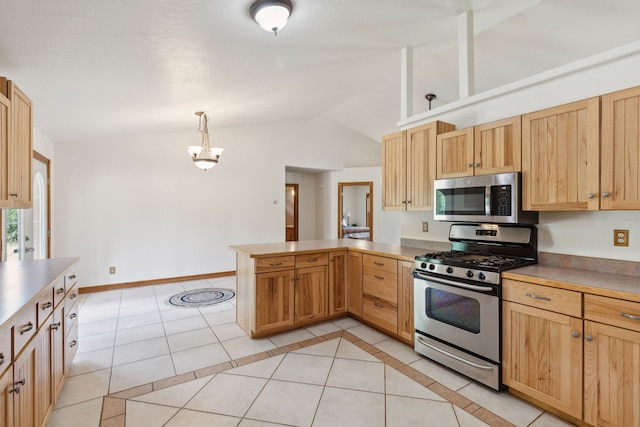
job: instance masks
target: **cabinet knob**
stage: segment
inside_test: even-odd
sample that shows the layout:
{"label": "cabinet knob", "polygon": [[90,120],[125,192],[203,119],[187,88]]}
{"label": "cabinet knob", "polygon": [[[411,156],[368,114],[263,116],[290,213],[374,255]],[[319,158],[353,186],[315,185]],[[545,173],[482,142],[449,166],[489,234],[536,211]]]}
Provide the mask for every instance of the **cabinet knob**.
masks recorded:
{"label": "cabinet knob", "polygon": [[593,339],[593,337],[589,335],[586,335],[585,338],[586,341],[592,341]]}
{"label": "cabinet knob", "polygon": [[61,322],[57,322],[57,323],[52,324],[50,328],[53,330],[58,330],[61,325]]}
{"label": "cabinet knob", "polygon": [[579,333],[575,331],[572,331],[571,333],[572,337],[577,338],[579,337]]}
{"label": "cabinet knob", "polygon": [[480,165],[480,163],[474,163],[474,167],[479,167]]}
{"label": "cabinet knob", "polygon": [[10,196],[18,198],[16,197],[18,197],[18,193],[10,193]]}
{"label": "cabinet knob", "polygon": [[0,353],[0,365],[4,364],[5,362],[5,357],[3,353]]}
{"label": "cabinet knob", "polygon": [[588,196],[589,199],[591,199],[595,198],[595,194],[593,193],[589,193]]}
{"label": "cabinet knob", "polygon": [[610,192],[603,192],[602,196],[604,197],[608,197],[610,196]]}
{"label": "cabinet knob", "polygon": [[472,167],[472,164],[471,163],[467,163],[466,166],[468,168]]}

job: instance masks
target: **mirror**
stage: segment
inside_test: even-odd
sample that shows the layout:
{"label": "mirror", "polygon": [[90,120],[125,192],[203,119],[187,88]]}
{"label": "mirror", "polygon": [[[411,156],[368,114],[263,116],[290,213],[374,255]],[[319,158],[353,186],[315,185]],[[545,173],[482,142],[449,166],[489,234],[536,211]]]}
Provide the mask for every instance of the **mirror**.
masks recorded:
{"label": "mirror", "polygon": [[373,215],[372,211],[373,195],[373,182],[347,182],[343,183],[338,183],[338,237],[365,240],[372,240],[373,234]]}

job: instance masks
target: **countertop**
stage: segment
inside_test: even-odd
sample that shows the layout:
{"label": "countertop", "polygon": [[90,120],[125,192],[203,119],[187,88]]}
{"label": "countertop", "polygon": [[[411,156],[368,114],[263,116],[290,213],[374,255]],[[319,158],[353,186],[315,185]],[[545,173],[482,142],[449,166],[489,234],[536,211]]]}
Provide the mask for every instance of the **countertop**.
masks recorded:
{"label": "countertop", "polygon": [[322,240],[287,242],[258,244],[236,245],[229,247],[234,251],[248,255],[252,258],[289,255],[292,253],[306,253],[320,251],[328,251],[338,249],[349,249],[373,254],[383,256],[390,256],[399,259],[413,262],[416,255],[423,255],[428,250],[417,248],[362,240],[350,239],[334,239],[332,240]]}
{"label": "countertop", "polygon": [[0,262],[0,325],[2,325],[13,317],[23,307],[33,300],[43,288],[59,279],[69,267],[79,262],[79,258],[59,258],[41,260]]}
{"label": "countertop", "polygon": [[536,284],[554,286],[559,288],[639,302],[640,302],[640,277],[614,274],[570,268],[537,264],[503,272],[503,278],[530,282]]}

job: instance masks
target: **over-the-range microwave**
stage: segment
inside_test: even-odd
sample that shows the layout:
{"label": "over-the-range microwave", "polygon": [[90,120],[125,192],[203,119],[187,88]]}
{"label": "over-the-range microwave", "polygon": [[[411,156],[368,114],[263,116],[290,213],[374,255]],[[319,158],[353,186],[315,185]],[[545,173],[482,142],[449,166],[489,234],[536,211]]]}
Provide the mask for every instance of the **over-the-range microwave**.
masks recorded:
{"label": "over-the-range microwave", "polygon": [[449,221],[489,223],[538,224],[538,213],[533,211],[523,211],[521,200],[521,178],[520,173],[505,173],[498,174],[434,180],[434,220]]}

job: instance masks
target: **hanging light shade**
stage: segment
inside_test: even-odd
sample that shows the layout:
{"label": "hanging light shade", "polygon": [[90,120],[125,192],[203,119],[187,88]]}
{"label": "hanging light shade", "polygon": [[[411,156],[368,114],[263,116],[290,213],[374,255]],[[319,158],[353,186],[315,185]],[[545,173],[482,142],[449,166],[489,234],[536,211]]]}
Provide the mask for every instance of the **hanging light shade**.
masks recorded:
{"label": "hanging light shade", "polygon": [[198,129],[202,136],[201,146],[189,146],[188,151],[191,156],[193,161],[198,168],[205,170],[212,168],[217,164],[221,155],[224,150],[221,148],[211,148],[210,145],[208,129],[208,116],[202,112],[196,112],[200,119]]}
{"label": "hanging light shade", "polygon": [[288,19],[291,14],[293,6],[291,0],[258,0],[250,6],[250,16],[266,31],[272,32],[276,35],[286,24]]}

